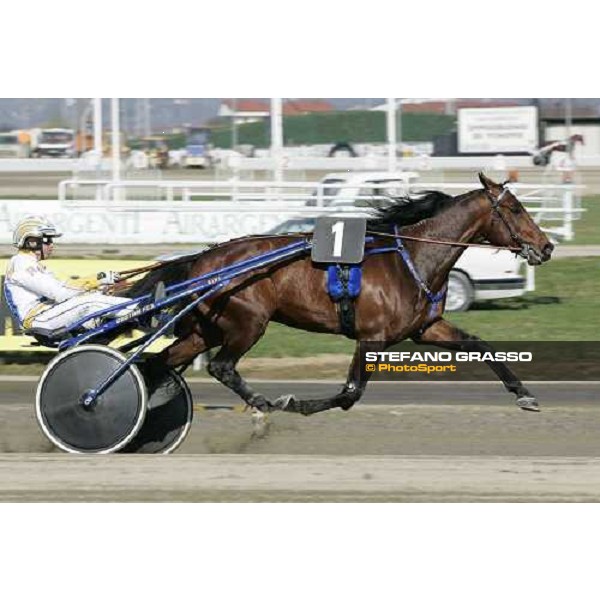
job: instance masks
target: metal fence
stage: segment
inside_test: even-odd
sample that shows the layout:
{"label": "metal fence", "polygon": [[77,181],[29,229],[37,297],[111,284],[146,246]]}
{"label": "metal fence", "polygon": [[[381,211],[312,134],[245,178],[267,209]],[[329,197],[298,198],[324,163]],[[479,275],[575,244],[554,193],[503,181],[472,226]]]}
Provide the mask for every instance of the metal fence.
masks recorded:
{"label": "metal fence", "polygon": [[[77,178],[62,180],[59,185],[59,202],[73,202],[94,200],[112,209],[123,208],[135,204],[137,208],[178,210],[217,210],[249,212],[289,211],[300,216],[304,214],[313,214],[323,208],[335,208],[346,211],[359,209],[374,203],[387,202],[399,191],[399,183],[377,183],[377,193],[365,193],[368,184],[356,189],[356,184],[307,182],[249,181],[232,180],[224,181],[213,181],[167,180],[138,177],[124,178],[117,181],[106,178]],[[581,194],[585,186],[570,184],[510,184],[511,189],[515,192],[543,229],[559,240],[572,240],[574,235],[573,222],[582,217]],[[474,188],[471,183],[442,183],[434,187],[455,195]],[[407,182],[401,192],[417,191],[430,188],[431,184]]]}

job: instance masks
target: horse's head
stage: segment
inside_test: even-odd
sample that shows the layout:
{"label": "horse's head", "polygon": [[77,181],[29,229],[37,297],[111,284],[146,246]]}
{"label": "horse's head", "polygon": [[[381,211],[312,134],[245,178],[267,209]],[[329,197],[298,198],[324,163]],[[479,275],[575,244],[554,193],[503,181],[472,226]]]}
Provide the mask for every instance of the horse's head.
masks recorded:
{"label": "horse's head", "polygon": [[516,253],[526,259],[529,265],[538,265],[550,259],[554,247],[548,238],[540,229],[523,206],[511,191],[503,184],[497,184],[481,173],[479,178],[484,188],[484,193],[491,206],[490,217],[483,233],[485,238],[494,245],[517,247]]}

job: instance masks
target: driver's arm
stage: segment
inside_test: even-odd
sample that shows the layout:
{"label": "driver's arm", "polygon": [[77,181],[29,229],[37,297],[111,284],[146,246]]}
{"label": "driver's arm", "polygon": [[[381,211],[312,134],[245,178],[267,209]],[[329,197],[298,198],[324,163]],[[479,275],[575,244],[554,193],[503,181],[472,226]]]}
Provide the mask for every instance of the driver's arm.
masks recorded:
{"label": "driver's arm", "polygon": [[84,291],[66,285],[59,280],[51,273],[42,268],[38,265],[31,265],[24,269],[20,269],[12,272],[10,276],[12,280],[35,294],[39,295],[59,303],[69,299],[82,293]]}

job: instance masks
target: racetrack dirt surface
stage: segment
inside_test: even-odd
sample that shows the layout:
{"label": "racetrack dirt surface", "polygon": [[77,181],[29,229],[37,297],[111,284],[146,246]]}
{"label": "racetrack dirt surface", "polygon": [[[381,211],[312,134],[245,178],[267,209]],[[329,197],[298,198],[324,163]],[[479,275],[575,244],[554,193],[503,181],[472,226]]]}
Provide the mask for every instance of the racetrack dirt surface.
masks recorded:
{"label": "racetrack dirt surface", "polygon": [[436,406],[414,405],[357,407],[347,412],[336,410],[308,417],[278,413],[271,415],[264,430],[255,431],[250,414],[227,410],[201,411],[196,414],[190,435],[178,451],[171,456],[73,456],[56,451],[37,428],[32,405],[0,405],[0,501],[209,501],[213,502],[284,501],[392,501],[396,502],[489,501],[600,501],[600,405],[546,408],[541,414],[526,413],[510,406]]}

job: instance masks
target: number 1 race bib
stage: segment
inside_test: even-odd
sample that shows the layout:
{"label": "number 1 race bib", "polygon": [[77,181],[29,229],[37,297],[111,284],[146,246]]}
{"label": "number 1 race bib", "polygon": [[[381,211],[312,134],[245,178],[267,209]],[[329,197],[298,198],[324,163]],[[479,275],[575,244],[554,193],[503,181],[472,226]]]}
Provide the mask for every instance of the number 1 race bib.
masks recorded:
{"label": "number 1 race bib", "polygon": [[357,264],[362,262],[364,254],[364,243],[366,228],[366,219],[359,217],[337,216],[319,217],[316,222],[313,238],[313,244],[311,257],[314,262],[323,263]]}

